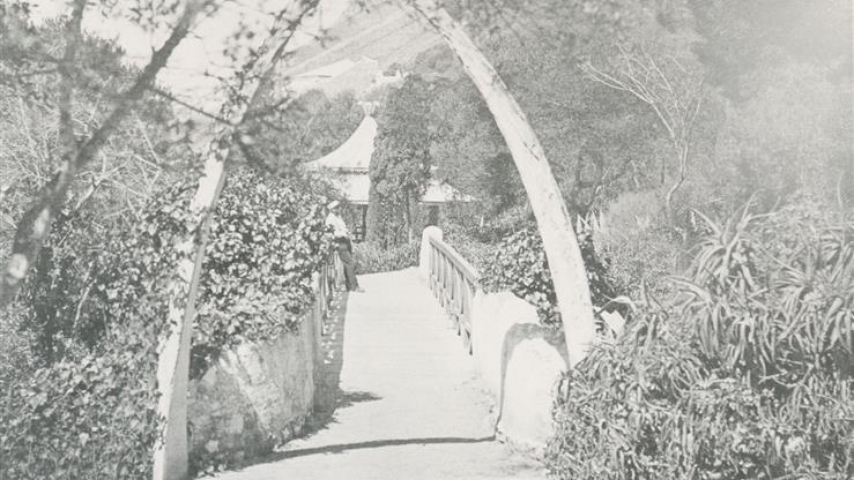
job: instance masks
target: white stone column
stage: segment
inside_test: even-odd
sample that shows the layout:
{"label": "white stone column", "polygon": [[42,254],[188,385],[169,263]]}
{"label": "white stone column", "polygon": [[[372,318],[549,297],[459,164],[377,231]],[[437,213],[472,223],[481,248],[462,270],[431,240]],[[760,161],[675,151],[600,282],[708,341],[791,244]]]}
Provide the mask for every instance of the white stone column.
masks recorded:
{"label": "white stone column", "polygon": [[418,267],[420,276],[426,281],[429,282],[430,274],[430,239],[434,238],[439,240],[443,240],[443,234],[441,228],[434,226],[428,226],[423,230],[419,258],[419,265]]}

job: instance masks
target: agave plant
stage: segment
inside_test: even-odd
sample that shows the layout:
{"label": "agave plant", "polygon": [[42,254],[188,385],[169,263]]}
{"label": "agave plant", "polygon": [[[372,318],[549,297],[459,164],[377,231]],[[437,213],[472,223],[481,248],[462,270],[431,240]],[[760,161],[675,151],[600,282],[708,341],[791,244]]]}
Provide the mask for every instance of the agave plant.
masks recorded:
{"label": "agave plant", "polygon": [[766,215],[751,214],[749,204],[728,221],[717,222],[697,213],[709,235],[696,247],[690,271],[678,283],[681,298],[657,305],[652,297],[642,298],[629,325],[616,342],[597,345],[584,365],[567,376],[556,410],[556,435],[546,454],[551,469],[561,478],[632,480],[809,479],[845,480],[854,478],[854,346],[851,342],[854,305],[854,222],[804,202]]}
{"label": "agave plant", "polygon": [[687,278],[675,279],[685,297],[681,305],[683,315],[692,321],[699,349],[710,363],[728,372],[740,371],[754,384],[770,383],[783,387],[792,387],[814,373],[850,377],[854,374],[854,226],[850,220],[837,218],[805,219],[806,212],[796,206],[765,215],[751,214],[749,203],[737,216],[726,222],[718,223],[699,213],[711,232],[697,247],[697,252]]}

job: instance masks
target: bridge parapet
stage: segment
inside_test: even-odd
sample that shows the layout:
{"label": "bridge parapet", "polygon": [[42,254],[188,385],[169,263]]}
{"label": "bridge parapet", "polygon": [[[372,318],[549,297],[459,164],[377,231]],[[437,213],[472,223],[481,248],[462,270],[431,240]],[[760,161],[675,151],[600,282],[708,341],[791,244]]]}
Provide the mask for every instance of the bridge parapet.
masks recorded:
{"label": "bridge parapet", "polygon": [[219,357],[200,377],[189,382],[187,398],[189,429],[191,434],[186,445],[180,445],[175,448],[187,448],[191,459],[197,466],[241,462],[267,454],[275,447],[297,435],[312,412],[323,408],[329,400],[321,397],[318,387],[321,381],[321,368],[324,361],[321,341],[335,291],[335,285],[343,284],[340,259],[333,251],[327,261],[313,276],[315,299],[313,306],[304,313],[296,329],[264,341],[244,343],[224,350]]}
{"label": "bridge parapet", "polygon": [[447,312],[473,359],[483,386],[494,400],[496,407],[496,432],[514,442],[538,450],[544,448],[553,431],[552,408],[558,382],[568,365],[568,357],[561,332],[541,326],[535,307],[509,292],[486,293],[481,290],[479,271],[443,240],[441,229],[429,226],[423,233],[419,268],[422,276]]}

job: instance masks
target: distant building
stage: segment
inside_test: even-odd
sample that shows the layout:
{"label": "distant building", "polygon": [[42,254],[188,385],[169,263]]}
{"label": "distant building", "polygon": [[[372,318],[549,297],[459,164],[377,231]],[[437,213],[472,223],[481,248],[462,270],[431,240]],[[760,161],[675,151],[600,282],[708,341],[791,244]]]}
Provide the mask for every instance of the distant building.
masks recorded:
{"label": "distant building", "polygon": [[[349,222],[358,241],[364,237],[371,182],[369,172],[370,161],[374,150],[374,142],[377,132],[377,121],[368,113],[352,135],[336,149],[323,157],[303,164],[304,168],[313,171],[326,173],[350,204],[355,205],[356,209]],[[438,224],[440,217],[440,206],[448,202],[455,201],[472,201],[471,197],[460,193],[447,184],[431,178],[420,203],[428,208],[430,224]]]}

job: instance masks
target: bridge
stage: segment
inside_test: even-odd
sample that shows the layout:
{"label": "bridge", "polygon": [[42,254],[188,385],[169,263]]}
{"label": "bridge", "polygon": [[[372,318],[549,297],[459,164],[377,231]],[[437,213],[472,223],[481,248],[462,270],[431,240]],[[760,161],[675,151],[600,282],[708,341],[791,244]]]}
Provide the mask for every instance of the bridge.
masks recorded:
{"label": "bridge", "polygon": [[322,374],[336,387],[331,407],[304,437],[290,441],[269,457],[258,459],[251,465],[213,475],[220,480],[327,479],[544,479],[546,472],[530,452],[496,439],[495,426],[499,413],[477,370],[475,359],[471,354],[471,311],[477,272],[439,240],[431,240],[422,247],[422,267],[430,266],[429,276],[415,268],[398,271],[359,276],[366,293],[354,293],[337,298],[337,311],[325,327]]}

